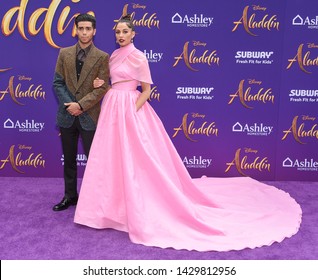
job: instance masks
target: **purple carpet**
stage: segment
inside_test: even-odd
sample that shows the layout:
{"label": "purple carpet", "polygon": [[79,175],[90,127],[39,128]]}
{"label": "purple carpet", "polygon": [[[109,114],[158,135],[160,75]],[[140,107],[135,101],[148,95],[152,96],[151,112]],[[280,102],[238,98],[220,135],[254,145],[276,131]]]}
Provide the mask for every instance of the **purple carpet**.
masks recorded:
{"label": "purple carpet", "polygon": [[63,187],[63,180],[59,178],[15,178],[3,177],[0,184],[1,192],[0,202],[1,208],[0,220],[1,224],[0,241],[0,259],[5,260],[105,260],[282,260],[318,260],[318,182],[266,182],[288,192],[301,206],[303,210],[303,220],[299,232],[294,236],[279,243],[275,243],[268,247],[226,252],[201,252],[148,247],[131,243],[127,233],[108,229],[104,230],[97,230],[82,226],[73,223],[74,207],[61,212],[53,212],[51,207],[62,199]]}

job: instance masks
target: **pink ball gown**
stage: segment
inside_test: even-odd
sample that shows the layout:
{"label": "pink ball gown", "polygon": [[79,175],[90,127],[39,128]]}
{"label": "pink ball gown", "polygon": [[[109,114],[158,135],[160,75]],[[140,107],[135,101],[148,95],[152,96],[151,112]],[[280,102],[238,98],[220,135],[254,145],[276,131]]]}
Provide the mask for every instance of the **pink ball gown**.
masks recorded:
{"label": "pink ball gown", "polygon": [[289,194],[272,186],[267,185],[248,177],[226,178],[191,178],[168,135],[160,119],[148,102],[137,112],[135,103],[140,93],[136,88],[140,82],[152,83],[148,62],[143,53],[135,48],[133,44],[114,50],[110,60],[110,70],[112,86],[104,98],[96,132],[84,175],[75,214],[74,222],[98,229],[111,228],[127,232],[132,242],[149,246],[202,251],[225,251],[259,247],[281,241],[297,233],[301,222],[301,208]]}

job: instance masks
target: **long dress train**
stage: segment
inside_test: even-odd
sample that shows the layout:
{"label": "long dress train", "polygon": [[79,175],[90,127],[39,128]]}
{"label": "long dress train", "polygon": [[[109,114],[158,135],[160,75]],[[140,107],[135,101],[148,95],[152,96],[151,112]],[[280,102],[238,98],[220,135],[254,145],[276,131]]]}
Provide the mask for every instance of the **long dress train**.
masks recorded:
{"label": "long dress train", "polygon": [[135,104],[140,92],[136,89],[140,81],[151,83],[151,79],[148,64],[143,54],[131,44],[115,51],[110,59],[110,71],[113,85],[104,98],[96,132],[84,175],[74,220],[76,223],[99,229],[111,228],[127,232],[132,242],[151,246],[202,251],[225,251],[259,247],[281,241],[297,233],[301,222],[301,208],[288,193],[248,177],[222,178],[202,178],[192,179],[183,164],[161,121],[148,102],[137,113]]}

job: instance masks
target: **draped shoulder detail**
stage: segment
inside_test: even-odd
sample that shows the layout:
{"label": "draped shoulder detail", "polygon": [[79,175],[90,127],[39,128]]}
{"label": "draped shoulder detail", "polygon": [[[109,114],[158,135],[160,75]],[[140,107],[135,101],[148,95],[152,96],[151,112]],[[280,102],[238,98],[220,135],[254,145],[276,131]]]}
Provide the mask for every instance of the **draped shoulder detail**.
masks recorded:
{"label": "draped shoulder detail", "polygon": [[139,82],[143,82],[151,84],[153,83],[150,72],[149,65],[148,61],[144,53],[139,50],[131,43],[127,46],[116,49],[113,53],[110,59],[110,65],[111,79],[112,83],[118,82],[122,80],[136,80]]}

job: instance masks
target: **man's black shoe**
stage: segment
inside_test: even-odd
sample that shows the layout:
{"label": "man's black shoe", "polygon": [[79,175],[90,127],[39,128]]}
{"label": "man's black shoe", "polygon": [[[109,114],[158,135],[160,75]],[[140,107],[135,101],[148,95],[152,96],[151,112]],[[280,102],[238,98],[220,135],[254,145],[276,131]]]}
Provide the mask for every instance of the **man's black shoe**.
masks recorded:
{"label": "man's black shoe", "polygon": [[69,206],[74,205],[78,204],[77,203],[78,199],[77,197],[75,198],[63,198],[63,199],[60,203],[56,204],[53,208],[53,211],[59,211],[66,210]]}

